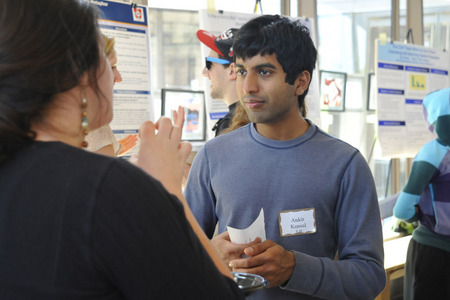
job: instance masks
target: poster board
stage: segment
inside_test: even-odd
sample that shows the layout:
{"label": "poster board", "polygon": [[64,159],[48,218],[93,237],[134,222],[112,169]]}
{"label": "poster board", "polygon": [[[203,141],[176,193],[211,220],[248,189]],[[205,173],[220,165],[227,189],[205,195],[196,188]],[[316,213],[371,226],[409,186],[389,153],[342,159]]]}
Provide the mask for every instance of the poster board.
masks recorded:
{"label": "poster board", "polygon": [[182,140],[193,142],[204,142],[206,138],[206,110],[205,105],[204,92],[200,91],[177,89],[162,89],[161,95],[162,95],[161,115],[168,117],[173,118],[173,111],[177,110],[178,106],[183,106],[185,109],[185,122],[183,127]]}
{"label": "poster board", "polygon": [[366,107],[367,111],[376,111],[376,90],[377,90],[375,74],[374,72],[369,72],[367,80],[368,80],[367,85],[367,102]]}
{"label": "poster board", "polygon": [[[130,134],[137,134],[141,124],[145,121],[153,119],[153,109],[151,103],[150,58],[148,14],[147,7],[134,4],[107,0],[83,0],[97,6],[101,10],[101,14],[99,24],[101,32],[108,37],[115,37],[115,48],[118,60],[117,67],[122,76],[123,81],[115,84],[114,89],[113,103],[114,115],[111,127],[117,139],[120,139]],[[138,152],[137,146],[126,155],[131,155]]]}
{"label": "poster board", "polygon": [[321,110],[330,111],[336,111],[341,112],[345,110],[345,103],[347,75],[346,73],[330,71],[320,70],[320,100]]}
{"label": "poster board", "polygon": [[422,105],[423,99],[430,92],[449,86],[449,53],[441,50],[415,45],[392,42],[384,43],[376,40],[375,59],[376,70],[375,72],[377,89],[376,96],[378,124],[377,129],[383,157],[414,157],[423,145],[436,137],[427,129],[424,118]]}
{"label": "poster board", "polygon": [[[217,36],[224,31],[230,28],[239,28],[248,21],[260,15],[256,14],[248,14],[233,12],[209,12],[206,10],[199,10],[199,18],[200,29],[206,30]],[[214,137],[214,133],[211,129],[218,119],[222,118],[228,112],[228,108],[224,102],[222,101],[211,98],[210,93],[209,82],[207,78],[205,78],[205,94],[207,114],[207,139]],[[316,65],[312,78],[308,93],[305,99],[307,110],[307,118],[313,121],[316,125],[320,125],[319,85],[318,65]],[[300,19],[303,24],[308,27],[314,44],[317,49],[317,43],[315,40],[315,31],[313,19]],[[202,48],[202,57],[208,56],[210,49],[199,41]]]}

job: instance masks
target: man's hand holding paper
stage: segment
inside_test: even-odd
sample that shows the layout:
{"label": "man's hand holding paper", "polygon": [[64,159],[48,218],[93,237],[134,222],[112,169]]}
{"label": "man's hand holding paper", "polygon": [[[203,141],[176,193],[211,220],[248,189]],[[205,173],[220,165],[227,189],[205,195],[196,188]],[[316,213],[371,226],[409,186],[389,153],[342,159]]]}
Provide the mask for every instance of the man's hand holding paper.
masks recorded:
{"label": "man's hand holding paper", "polygon": [[232,271],[250,273],[256,274],[264,277],[269,283],[269,287],[277,286],[283,284],[291,277],[295,264],[295,258],[294,253],[285,249],[271,240],[266,240],[264,213],[262,208],[260,214],[248,228],[242,229],[238,229],[227,226],[228,231],[221,234],[212,240],[213,244],[220,254],[222,258],[230,267]]}
{"label": "man's hand holding paper", "polygon": [[238,244],[232,243],[230,239],[229,233],[230,232],[226,231],[221,234],[214,237],[211,241],[214,247],[218,252],[222,260],[228,265],[233,260],[242,258],[245,249],[254,245],[261,243],[261,238],[257,238],[253,241],[249,243],[243,244]]}
{"label": "man's hand holding paper", "polygon": [[237,259],[229,261],[229,265],[232,271],[250,273],[256,274],[264,277],[269,283],[269,287],[279,286],[289,280],[294,269],[295,263],[295,256],[293,252],[285,250],[283,247],[270,240],[266,240],[266,241],[252,245],[244,249],[244,254],[250,257]]}
{"label": "man's hand holding paper", "polygon": [[238,229],[227,226],[227,231],[223,232],[212,239],[211,242],[218,252],[224,262],[228,265],[230,261],[241,258],[245,255],[244,250],[245,249],[253,245],[260,243],[266,239],[264,217],[264,212],[262,208],[260,213],[253,223],[248,228],[242,229]]}

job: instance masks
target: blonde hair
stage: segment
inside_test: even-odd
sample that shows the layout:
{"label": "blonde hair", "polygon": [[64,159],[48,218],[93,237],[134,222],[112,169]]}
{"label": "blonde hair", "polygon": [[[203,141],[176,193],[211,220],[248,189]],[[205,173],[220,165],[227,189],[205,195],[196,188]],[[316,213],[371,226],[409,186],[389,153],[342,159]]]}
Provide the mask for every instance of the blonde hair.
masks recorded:
{"label": "blonde hair", "polygon": [[238,101],[236,105],[234,113],[230,123],[229,127],[224,130],[219,134],[221,135],[230,132],[243,126],[249,123],[250,123],[250,121],[245,110],[239,101]]}
{"label": "blonde hair", "polygon": [[104,50],[107,57],[108,57],[116,50],[114,49],[115,43],[115,39],[114,37],[110,38],[104,35],[102,35],[104,39],[105,43],[105,48]]}

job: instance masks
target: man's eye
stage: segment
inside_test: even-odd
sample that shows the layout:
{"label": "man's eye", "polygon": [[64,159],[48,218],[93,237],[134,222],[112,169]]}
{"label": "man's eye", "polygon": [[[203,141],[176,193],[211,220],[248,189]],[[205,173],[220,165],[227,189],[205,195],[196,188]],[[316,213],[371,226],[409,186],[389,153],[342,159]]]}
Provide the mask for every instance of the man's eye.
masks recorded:
{"label": "man's eye", "polygon": [[259,69],[259,74],[265,76],[270,75],[271,73],[271,71],[265,69],[261,69],[260,71]]}
{"label": "man's eye", "polygon": [[242,76],[246,74],[246,71],[244,70],[237,70],[237,72],[236,72],[238,76]]}

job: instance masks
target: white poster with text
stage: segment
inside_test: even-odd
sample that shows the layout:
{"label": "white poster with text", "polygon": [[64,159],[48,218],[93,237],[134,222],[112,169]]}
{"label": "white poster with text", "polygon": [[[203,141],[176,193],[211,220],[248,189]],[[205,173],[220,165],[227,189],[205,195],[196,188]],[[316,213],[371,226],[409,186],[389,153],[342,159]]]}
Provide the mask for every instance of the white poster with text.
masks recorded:
{"label": "white poster with text", "polygon": [[376,59],[377,95],[378,137],[381,147],[383,157],[414,157],[423,145],[436,137],[427,129],[424,118],[422,104],[425,95],[438,89],[448,87],[449,81],[449,54],[443,50],[439,50],[416,45],[396,43],[382,43],[377,40]]}

